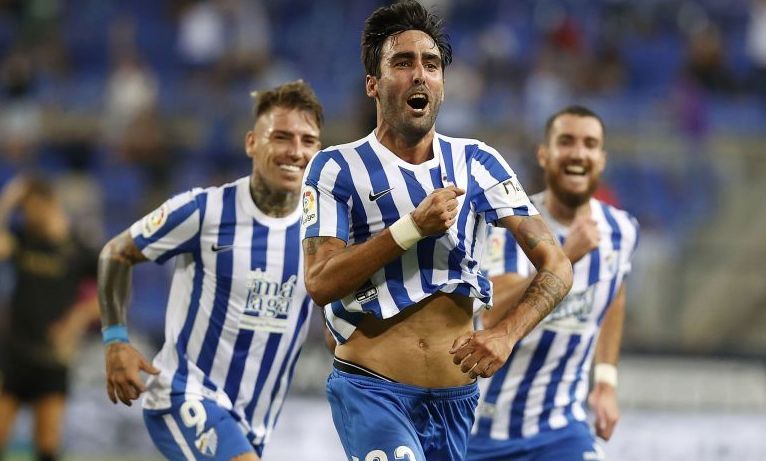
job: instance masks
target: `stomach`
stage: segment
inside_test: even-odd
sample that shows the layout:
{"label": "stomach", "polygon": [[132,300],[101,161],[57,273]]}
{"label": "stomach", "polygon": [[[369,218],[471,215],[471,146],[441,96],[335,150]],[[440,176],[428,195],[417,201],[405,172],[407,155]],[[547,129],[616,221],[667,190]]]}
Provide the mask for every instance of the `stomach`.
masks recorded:
{"label": "stomach", "polygon": [[417,303],[391,318],[381,319],[367,314],[347,342],[336,347],[335,354],[338,358],[355,363],[398,382],[416,386],[434,388],[452,387],[468,384],[474,381],[452,362],[452,356],[449,352],[455,340],[463,334],[469,334],[473,331],[472,312],[473,299],[465,296],[439,292]]}

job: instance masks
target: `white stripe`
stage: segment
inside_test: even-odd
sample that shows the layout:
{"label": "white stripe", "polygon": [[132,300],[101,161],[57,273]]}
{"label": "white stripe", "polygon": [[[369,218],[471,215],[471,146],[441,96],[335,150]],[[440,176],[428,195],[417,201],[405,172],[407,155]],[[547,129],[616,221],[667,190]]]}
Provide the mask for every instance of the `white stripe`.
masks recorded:
{"label": "white stripe", "polygon": [[188,461],[195,461],[195,458],[191,450],[183,436],[180,429],[171,415],[165,414],[163,418],[173,438],[181,450],[183,454]]}

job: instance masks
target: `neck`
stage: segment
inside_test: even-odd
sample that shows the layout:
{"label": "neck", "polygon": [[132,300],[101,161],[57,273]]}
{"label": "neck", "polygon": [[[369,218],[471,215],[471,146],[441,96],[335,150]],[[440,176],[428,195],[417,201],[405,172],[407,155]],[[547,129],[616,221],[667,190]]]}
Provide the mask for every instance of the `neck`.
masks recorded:
{"label": "neck", "polygon": [[263,181],[256,174],[252,174],[250,184],[250,194],[257,208],[267,215],[274,217],[283,217],[288,215],[294,211],[298,205],[300,195],[300,191],[290,192],[276,191],[269,189]]}
{"label": "neck", "polygon": [[551,216],[560,223],[567,226],[571,224],[575,217],[582,215],[590,215],[590,201],[588,200],[584,203],[576,207],[572,207],[564,203],[557,198],[551,189],[546,189],[544,196],[544,204]]}
{"label": "neck", "polygon": [[384,124],[378,126],[375,131],[375,135],[379,142],[400,158],[408,163],[416,165],[425,162],[433,157],[433,140],[435,132],[433,128],[427,132],[424,136],[419,136],[411,139],[390,127]]}

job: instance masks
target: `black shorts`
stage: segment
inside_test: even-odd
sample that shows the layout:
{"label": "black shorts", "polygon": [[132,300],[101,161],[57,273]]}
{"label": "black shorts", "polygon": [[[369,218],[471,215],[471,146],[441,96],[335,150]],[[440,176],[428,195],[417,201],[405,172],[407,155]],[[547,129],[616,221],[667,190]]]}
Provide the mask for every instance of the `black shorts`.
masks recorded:
{"label": "black shorts", "polygon": [[66,395],[69,389],[68,380],[68,368],[60,365],[42,364],[14,354],[4,354],[0,370],[0,388],[3,394],[7,394],[23,402],[32,402],[48,395],[61,394]]}

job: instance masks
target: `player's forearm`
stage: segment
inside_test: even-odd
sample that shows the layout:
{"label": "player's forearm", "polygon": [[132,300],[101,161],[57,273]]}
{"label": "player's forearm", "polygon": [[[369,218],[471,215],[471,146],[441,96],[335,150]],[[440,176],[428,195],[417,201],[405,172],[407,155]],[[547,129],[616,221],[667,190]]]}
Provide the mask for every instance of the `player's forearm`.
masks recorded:
{"label": "player's forearm", "polygon": [[523,277],[513,273],[507,273],[498,276],[492,277],[493,288],[492,303],[492,308],[483,310],[481,316],[482,324],[485,329],[494,327],[497,323],[509,314],[511,310],[517,306],[523,294],[533,279],[533,277]]}
{"label": "player's forearm", "polygon": [[499,322],[497,326],[504,329],[511,340],[515,343],[531,331],[569,292],[572,282],[572,271],[571,264],[559,250],[550,261],[542,266],[522,295],[517,307],[509,311],[507,315]]}
{"label": "player's forearm", "polygon": [[401,256],[405,252],[393,239],[388,228],[374,237],[360,244],[335,249],[322,255],[317,255],[318,248],[323,242],[324,237],[317,237],[306,240],[304,246],[307,259],[307,265],[305,273],[305,282],[308,293],[317,304],[322,306],[339,299],[355,291],[371,278],[373,274],[385,265]]}
{"label": "player's forearm", "polygon": [[595,363],[608,363],[614,365],[618,365],[625,314],[625,298],[624,287],[621,286],[612,303],[607,310],[602,325],[595,352]]}
{"label": "player's forearm", "polygon": [[142,260],[136,254],[136,250],[128,233],[124,232],[105,245],[99,256],[97,288],[102,327],[107,327],[115,325],[126,325],[128,304],[131,289],[132,271],[132,266]]}

